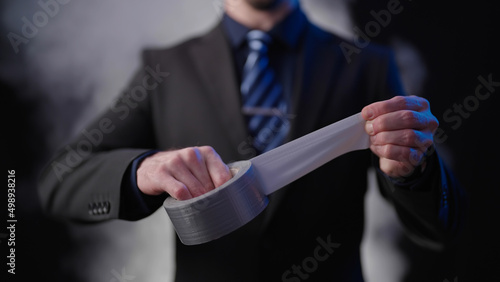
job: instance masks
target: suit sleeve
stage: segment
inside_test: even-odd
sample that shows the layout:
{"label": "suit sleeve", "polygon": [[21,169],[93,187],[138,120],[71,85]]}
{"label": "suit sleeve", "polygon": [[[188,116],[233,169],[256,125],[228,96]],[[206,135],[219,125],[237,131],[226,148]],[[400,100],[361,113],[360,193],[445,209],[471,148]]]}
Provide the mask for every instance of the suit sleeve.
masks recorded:
{"label": "suit sleeve", "polygon": [[[95,222],[119,218],[121,214],[131,214],[122,211],[128,208],[133,208],[133,201],[123,199],[129,195],[137,192],[127,190],[130,185],[131,164],[135,159],[156,147],[150,110],[150,99],[156,89],[163,79],[154,73],[156,67],[144,64],[131,81],[129,85],[105,112],[84,128],[73,140],[58,151],[42,172],[40,176],[38,189],[42,207],[47,214],[55,217],[77,221],[88,222]],[[121,206],[125,203],[131,203],[131,207]]]}
{"label": "suit sleeve", "polygon": [[[462,188],[433,146],[427,152],[427,165],[424,171],[420,173],[420,166],[416,169],[414,174],[408,178],[396,180],[389,177],[379,169],[379,158],[373,154],[373,164],[377,172],[377,178],[381,194],[392,203],[410,239],[419,244],[434,249],[441,249],[446,246],[453,243],[458,235],[463,218],[465,206],[465,196]],[[385,75],[380,93],[381,97],[379,100],[384,100],[396,95],[405,95],[400,79],[394,57],[390,52]]]}

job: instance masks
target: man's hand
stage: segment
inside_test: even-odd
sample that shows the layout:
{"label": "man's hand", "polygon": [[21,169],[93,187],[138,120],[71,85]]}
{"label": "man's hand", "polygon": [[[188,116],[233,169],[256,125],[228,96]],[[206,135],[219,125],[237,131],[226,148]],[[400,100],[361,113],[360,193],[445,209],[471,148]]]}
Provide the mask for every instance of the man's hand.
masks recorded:
{"label": "man's hand", "polygon": [[229,169],[214,149],[208,146],[202,147],[191,147],[178,150],[159,152],[144,159],[137,170],[137,185],[142,192],[148,195],[158,195],[165,192],[174,198],[180,200],[186,200],[203,194],[223,184],[232,177]]}
{"label": "man's hand", "polygon": [[433,143],[433,135],[439,124],[437,119],[430,111],[429,103],[426,99],[415,96],[398,96],[391,99],[371,104],[363,108],[362,112],[362,116],[366,121],[365,130],[370,136],[371,145],[370,150],[380,158],[380,169],[390,177],[397,178],[408,176],[412,174],[417,166],[421,164],[423,169],[425,168],[424,157],[425,152]]}

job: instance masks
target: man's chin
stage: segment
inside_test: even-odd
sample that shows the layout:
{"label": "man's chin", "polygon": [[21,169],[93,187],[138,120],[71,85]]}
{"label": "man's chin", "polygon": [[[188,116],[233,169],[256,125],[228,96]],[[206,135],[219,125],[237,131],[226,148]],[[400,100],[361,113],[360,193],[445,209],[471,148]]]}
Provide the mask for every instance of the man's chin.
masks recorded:
{"label": "man's chin", "polygon": [[245,0],[246,2],[254,8],[260,10],[271,10],[275,8],[276,6],[282,2],[284,1],[282,0]]}

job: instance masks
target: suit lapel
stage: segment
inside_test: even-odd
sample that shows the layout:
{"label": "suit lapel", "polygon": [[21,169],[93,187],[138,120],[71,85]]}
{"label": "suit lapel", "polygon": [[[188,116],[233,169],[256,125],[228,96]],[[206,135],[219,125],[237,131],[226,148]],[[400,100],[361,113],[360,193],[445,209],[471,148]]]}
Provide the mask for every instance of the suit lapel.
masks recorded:
{"label": "suit lapel", "polygon": [[325,38],[326,35],[310,23],[304,44],[302,55],[297,64],[296,76],[294,90],[294,109],[296,116],[292,129],[291,136],[294,139],[311,132],[322,126],[320,118],[330,94],[331,84],[336,72],[334,51],[331,44],[319,44],[332,38]]}
{"label": "suit lapel", "polygon": [[[200,44],[194,45],[191,52],[198,72],[202,77],[204,85],[208,91],[208,97],[215,107],[214,114],[218,116],[228,135],[235,150],[246,140],[248,135],[241,110],[240,93],[231,51],[223,32],[220,24],[200,40]],[[331,38],[308,22],[307,30],[303,42],[302,51],[295,64],[295,69],[292,102],[293,106],[291,128],[289,140],[297,138],[314,130],[319,126],[319,119],[325,101],[328,97],[328,90],[335,72],[333,51],[330,44],[318,44],[323,40],[331,40]]]}
{"label": "suit lapel", "polygon": [[193,45],[192,54],[198,72],[202,77],[203,83],[207,90],[208,97],[214,108],[214,115],[217,115],[222,125],[227,133],[227,137],[231,142],[231,148],[225,149],[227,154],[225,159],[238,160],[242,158],[237,152],[238,147],[246,140],[248,135],[241,111],[240,94],[236,76],[236,72],[232,57],[232,53],[223,32],[221,24],[219,24],[210,32],[205,36],[200,39],[200,44]]}

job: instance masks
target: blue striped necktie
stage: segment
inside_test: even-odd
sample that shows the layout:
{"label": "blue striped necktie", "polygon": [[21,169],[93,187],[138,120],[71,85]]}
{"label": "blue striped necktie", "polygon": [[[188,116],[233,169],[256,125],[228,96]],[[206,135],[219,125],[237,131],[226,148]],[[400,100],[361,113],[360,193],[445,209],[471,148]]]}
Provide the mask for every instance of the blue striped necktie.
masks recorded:
{"label": "blue striped necktie", "polygon": [[288,104],[285,99],[282,86],[278,83],[276,75],[270,66],[268,55],[268,46],[271,41],[271,37],[264,32],[257,30],[252,30],[247,35],[248,46],[250,51],[243,69],[242,78],[241,90],[243,105],[242,111],[247,117],[248,124],[248,129],[253,138],[253,147],[261,153],[270,150],[282,144],[286,137],[290,127],[287,117]]}

